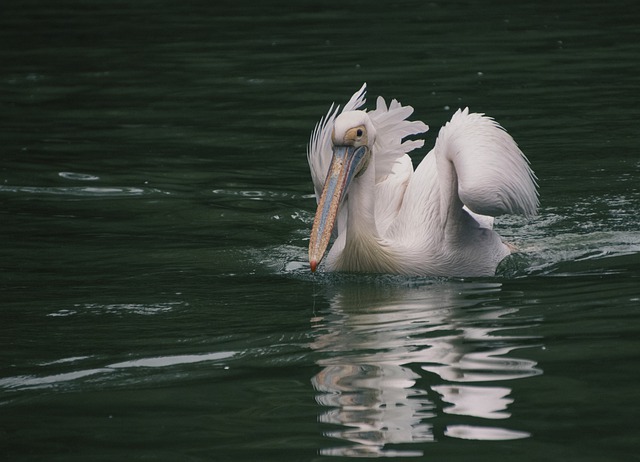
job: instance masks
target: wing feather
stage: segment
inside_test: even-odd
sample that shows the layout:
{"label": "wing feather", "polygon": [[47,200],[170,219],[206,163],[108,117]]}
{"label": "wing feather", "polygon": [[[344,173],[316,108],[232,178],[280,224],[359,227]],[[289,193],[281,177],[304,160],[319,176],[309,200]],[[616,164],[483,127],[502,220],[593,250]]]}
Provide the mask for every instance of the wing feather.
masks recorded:
{"label": "wing feather", "polygon": [[527,216],[534,216],[539,205],[536,178],[530,167],[527,159],[510,135],[493,119],[477,113],[471,113],[466,109],[458,110],[441,131],[436,142],[435,151],[445,153],[455,166],[458,182],[458,197],[470,210],[480,215],[497,216],[505,214],[521,214]]}
{"label": "wing feather", "polygon": [[374,147],[375,152],[380,154],[375,157],[376,167],[376,183],[383,181],[390,175],[396,163],[400,161],[411,151],[424,146],[424,140],[410,140],[402,141],[408,136],[417,135],[428,131],[429,127],[420,120],[410,121],[406,119],[412,115],[415,110],[410,106],[403,106],[394,98],[387,108],[384,98],[378,96],[376,110],[367,112],[378,133]]}

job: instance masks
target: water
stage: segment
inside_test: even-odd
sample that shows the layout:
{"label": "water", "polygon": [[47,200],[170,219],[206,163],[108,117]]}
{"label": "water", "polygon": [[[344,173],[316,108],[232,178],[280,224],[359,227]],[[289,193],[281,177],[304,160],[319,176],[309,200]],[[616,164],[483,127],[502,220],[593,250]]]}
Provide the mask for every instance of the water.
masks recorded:
{"label": "water", "polygon": [[[639,460],[636,424],[640,400],[635,371],[639,354],[640,198],[635,95],[640,67],[639,8],[632,2],[560,2],[552,5],[406,2],[392,5],[265,1],[258,7],[236,2],[31,2],[4,2],[0,8],[0,334],[0,452],[5,460],[337,460],[358,457],[439,460]],[[527,154],[540,180],[542,210],[533,221],[509,217],[497,223],[500,233],[524,251],[495,277],[469,280],[309,274],[305,248],[315,206],[304,151],[312,127],[333,101],[342,103],[367,80],[371,103],[378,94],[415,106],[416,116],[432,126],[427,146],[456,108],[467,106],[500,120]]]}

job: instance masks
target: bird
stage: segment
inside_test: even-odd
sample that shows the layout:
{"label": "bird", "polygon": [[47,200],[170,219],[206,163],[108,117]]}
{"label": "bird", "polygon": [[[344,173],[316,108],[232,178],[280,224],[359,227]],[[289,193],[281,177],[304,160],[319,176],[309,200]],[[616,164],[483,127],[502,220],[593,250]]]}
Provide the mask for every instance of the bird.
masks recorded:
{"label": "bird", "polygon": [[539,198],[537,179],[528,160],[511,136],[494,119],[466,108],[457,110],[439,132],[433,148],[414,169],[408,153],[425,145],[420,136],[430,129],[423,121],[409,119],[415,109],[394,99],[388,104],[380,95],[373,110],[365,110],[367,86],[365,82],[342,108],[334,103],[313,129],[307,149],[307,154],[317,205],[309,242],[309,267],[315,273],[321,262],[325,271],[394,274],[411,276],[464,277],[493,276],[500,262],[517,249],[505,241],[493,229],[494,217],[506,214],[519,214],[531,218],[538,212]]}

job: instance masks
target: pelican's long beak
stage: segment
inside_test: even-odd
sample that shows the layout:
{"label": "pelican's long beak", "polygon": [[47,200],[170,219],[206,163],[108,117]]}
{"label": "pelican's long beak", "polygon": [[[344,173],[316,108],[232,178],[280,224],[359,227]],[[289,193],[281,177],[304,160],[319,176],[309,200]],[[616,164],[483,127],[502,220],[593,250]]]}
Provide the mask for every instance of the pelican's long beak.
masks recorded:
{"label": "pelican's long beak", "polygon": [[351,181],[359,172],[368,151],[366,146],[355,147],[351,146],[335,146],[331,164],[318,205],[310,238],[309,253],[310,270],[314,272],[321,261],[327,249],[336,220],[339,207],[347,193]]}

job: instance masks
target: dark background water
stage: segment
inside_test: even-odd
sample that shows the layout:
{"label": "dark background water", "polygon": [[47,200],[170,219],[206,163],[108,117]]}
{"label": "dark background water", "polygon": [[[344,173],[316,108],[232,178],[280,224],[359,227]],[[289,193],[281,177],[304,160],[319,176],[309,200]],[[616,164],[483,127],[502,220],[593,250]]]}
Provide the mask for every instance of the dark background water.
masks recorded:
{"label": "dark background water", "polygon": [[[640,161],[637,144],[640,8],[633,2],[325,2],[83,1],[8,1],[0,4],[0,453],[8,460],[312,460],[356,456],[423,457],[430,460],[639,460],[637,439],[640,282]],[[504,218],[497,224],[500,233],[523,248],[524,256],[497,278],[462,280],[309,274],[305,251],[315,203],[304,152],[311,129],[333,101],[343,104],[365,80],[369,88],[369,108],[378,94],[415,106],[415,116],[431,125],[427,147],[458,106],[489,114],[509,130],[531,161],[540,181],[542,209],[535,219]]]}

